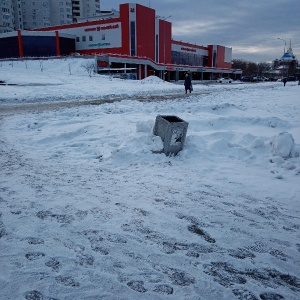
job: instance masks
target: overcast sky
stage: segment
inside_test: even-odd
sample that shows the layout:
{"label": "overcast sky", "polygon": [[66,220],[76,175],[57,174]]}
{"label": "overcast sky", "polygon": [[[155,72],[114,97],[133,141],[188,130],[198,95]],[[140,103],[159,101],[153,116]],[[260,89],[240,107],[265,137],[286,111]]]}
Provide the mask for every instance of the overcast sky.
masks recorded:
{"label": "overcast sky", "polygon": [[233,59],[243,59],[249,61],[258,62],[271,61],[282,56],[285,42],[288,47],[292,39],[292,49],[298,60],[300,60],[300,0],[214,0],[205,1],[203,0],[149,0],[123,1],[115,0],[101,0],[101,10],[109,10],[113,8],[119,10],[119,4],[124,3],[137,3],[145,6],[149,6],[156,10],[156,15],[167,17],[171,15],[168,21],[172,22],[172,27],[173,39],[177,40],[206,46],[210,44],[216,44],[233,48]]}

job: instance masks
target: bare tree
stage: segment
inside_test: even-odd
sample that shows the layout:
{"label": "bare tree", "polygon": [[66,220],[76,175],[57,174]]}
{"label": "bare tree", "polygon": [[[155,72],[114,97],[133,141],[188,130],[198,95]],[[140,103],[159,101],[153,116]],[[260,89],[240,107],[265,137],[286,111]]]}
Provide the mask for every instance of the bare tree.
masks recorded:
{"label": "bare tree", "polygon": [[270,64],[266,62],[254,63],[256,62],[250,62],[245,60],[239,59],[237,59],[232,61],[232,68],[235,69],[241,69],[243,73],[243,75],[249,76],[258,75],[256,76],[261,76],[262,74],[270,69]]}
{"label": "bare tree", "polygon": [[91,76],[92,78],[92,74],[93,74],[95,69],[94,62],[90,62],[86,64],[85,63],[84,67],[87,72],[90,78]]}
{"label": "bare tree", "polygon": [[40,65],[40,69],[42,73],[44,69],[43,63],[43,60],[41,60],[39,61]]}
{"label": "bare tree", "polygon": [[288,76],[293,76],[296,72],[297,67],[296,60],[292,60],[289,66],[288,71]]}

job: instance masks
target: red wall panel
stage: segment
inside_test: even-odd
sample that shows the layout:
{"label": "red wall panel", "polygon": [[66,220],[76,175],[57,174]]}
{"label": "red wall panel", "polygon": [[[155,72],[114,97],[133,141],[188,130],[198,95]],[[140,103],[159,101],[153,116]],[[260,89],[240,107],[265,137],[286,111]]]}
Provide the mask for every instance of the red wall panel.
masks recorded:
{"label": "red wall panel", "polygon": [[137,56],[144,56],[152,59],[153,61],[155,58],[155,10],[138,4],[136,6],[136,13],[137,47]]}
{"label": "red wall panel", "polygon": [[162,63],[171,63],[171,51],[172,45],[171,47],[172,37],[171,23],[163,20],[159,20],[159,62]]}
{"label": "red wall panel", "polygon": [[208,57],[208,67],[212,67],[213,63],[213,45],[208,45],[208,54],[209,52]]}
{"label": "red wall panel", "polygon": [[217,67],[220,68],[231,68],[231,63],[229,63],[225,62],[225,47],[223,46],[219,46],[218,44],[217,49]]}
{"label": "red wall panel", "polygon": [[[130,40],[129,21],[129,5],[128,3],[126,4],[121,4],[120,7],[120,19],[122,26],[122,49],[121,54],[130,55]],[[120,53],[118,52],[112,52],[111,50],[111,53]]]}

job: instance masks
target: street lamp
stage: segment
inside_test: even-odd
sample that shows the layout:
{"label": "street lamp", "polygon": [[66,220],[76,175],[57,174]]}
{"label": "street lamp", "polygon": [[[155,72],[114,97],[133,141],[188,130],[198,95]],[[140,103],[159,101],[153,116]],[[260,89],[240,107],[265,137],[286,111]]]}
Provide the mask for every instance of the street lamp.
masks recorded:
{"label": "street lamp", "polygon": [[166,36],[165,25],[165,21],[172,16],[170,15],[167,17],[161,19],[164,21],[164,66],[163,77],[164,82],[165,80],[166,64]]}
{"label": "street lamp", "polygon": [[[282,66],[281,64],[282,70],[282,78],[284,75],[284,70],[285,64],[284,66],[284,61],[282,61]],[[286,41],[284,39],[278,38],[276,39],[283,41],[284,41],[285,44],[283,56],[285,53],[286,45]]]}
{"label": "street lamp", "polygon": [[277,39],[285,42],[284,52],[285,54],[286,42],[286,41],[280,38],[277,38]]}

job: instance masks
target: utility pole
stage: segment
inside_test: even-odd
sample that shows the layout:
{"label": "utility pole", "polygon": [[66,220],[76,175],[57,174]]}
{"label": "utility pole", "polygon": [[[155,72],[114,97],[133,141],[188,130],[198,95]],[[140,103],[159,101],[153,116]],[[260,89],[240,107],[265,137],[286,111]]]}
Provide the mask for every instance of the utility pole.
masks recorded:
{"label": "utility pole", "polygon": [[167,17],[161,19],[164,21],[164,29],[163,27],[164,35],[164,64],[163,77],[164,82],[165,80],[166,64],[166,37],[165,22],[167,19],[171,17],[171,15],[170,15]]}

